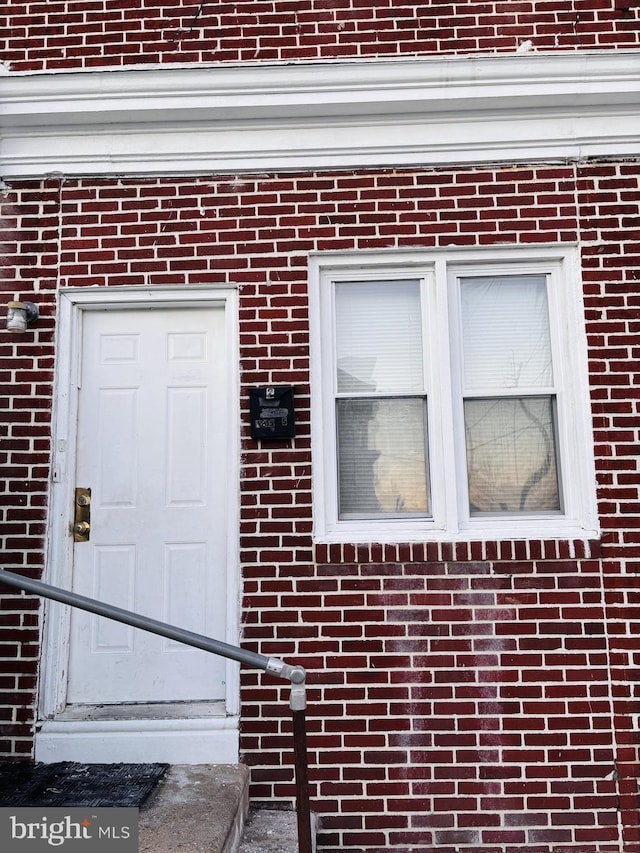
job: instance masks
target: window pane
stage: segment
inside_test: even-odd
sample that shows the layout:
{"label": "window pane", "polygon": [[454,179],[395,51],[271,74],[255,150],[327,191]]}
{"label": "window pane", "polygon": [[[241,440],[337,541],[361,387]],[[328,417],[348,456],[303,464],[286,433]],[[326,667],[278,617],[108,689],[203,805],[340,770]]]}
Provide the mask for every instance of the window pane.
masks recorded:
{"label": "window pane", "polygon": [[549,387],[553,383],[547,302],[546,281],[544,276],[465,277],[461,283],[461,292],[465,387],[467,391],[520,387],[536,388]]}
{"label": "window pane", "polygon": [[472,515],[484,513],[551,512],[561,510],[561,499],[559,490],[554,418],[554,401],[552,397],[521,397],[521,398],[466,400],[464,405],[470,511]]}
{"label": "window pane", "polygon": [[423,392],[422,345],[422,333],[420,303],[420,286],[417,280],[350,282],[337,283],[335,292],[336,310],[337,389],[339,393],[390,393]]}
{"label": "window pane", "polygon": [[430,514],[428,491],[426,447],[426,403],[424,398],[360,398],[356,399],[338,399],[337,406],[338,468],[339,478],[339,518],[364,518],[382,515],[387,517]]}

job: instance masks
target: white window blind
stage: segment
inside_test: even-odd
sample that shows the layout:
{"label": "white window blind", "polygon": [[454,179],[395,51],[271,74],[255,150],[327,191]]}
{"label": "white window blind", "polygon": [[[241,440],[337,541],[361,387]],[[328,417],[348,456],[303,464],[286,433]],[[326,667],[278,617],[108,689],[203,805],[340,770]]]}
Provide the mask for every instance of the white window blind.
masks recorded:
{"label": "white window blind", "polygon": [[377,281],[373,282],[341,282],[335,286],[337,389],[339,393],[368,393],[373,392],[390,394],[423,392],[422,336],[419,281]]}
{"label": "white window blind", "polygon": [[336,344],[336,420],[338,459],[338,491],[339,517],[344,518],[390,517],[429,514],[427,455],[426,399],[424,383],[420,282],[416,280],[365,282],[340,282],[335,290]]}
{"label": "white window blind", "polygon": [[546,287],[546,278],[542,276],[467,277],[460,281],[463,334],[465,392],[488,389],[529,388],[548,388],[553,381]]}
{"label": "white window blind", "polygon": [[464,414],[470,515],[494,513],[559,512],[561,507],[558,473],[555,421],[555,405],[546,277],[542,276],[465,277],[460,283],[464,386]]}

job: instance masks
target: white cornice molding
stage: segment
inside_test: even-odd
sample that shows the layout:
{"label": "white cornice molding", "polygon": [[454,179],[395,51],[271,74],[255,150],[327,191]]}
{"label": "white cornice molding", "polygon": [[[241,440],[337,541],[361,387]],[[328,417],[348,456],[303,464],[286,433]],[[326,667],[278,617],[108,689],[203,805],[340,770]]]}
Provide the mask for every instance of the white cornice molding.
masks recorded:
{"label": "white cornice molding", "polygon": [[442,165],[570,160],[594,156],[640,156],[640,51],[599,52],[317,62],[307,63],[136,67],[131,69],[8,75],[0,76],[0,168],[5,178],[36,177],[52,173],[108,175],[123,174],[184,174],[407,165]]}

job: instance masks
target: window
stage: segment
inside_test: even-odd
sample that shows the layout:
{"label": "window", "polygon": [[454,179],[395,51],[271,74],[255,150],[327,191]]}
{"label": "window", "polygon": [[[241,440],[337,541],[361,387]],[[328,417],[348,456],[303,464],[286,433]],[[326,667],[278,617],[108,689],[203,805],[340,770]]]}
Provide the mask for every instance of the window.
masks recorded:
{"label": "window", "polygon": [[472,516],[490,512],[508,514],[561,512],[562,506],[558,466],[556,423],[556,395],[551,347],[546,276],[525,274],[459,278],[461,329],[462,389],[469,511]]}
{"label": "window", "polygon": [[555,247],[551,250],[524,252],[497,250],[490,258],[475,252],[356,255],[316,254],[310,261],[315,536],[322,541],[408,541],[438,539],[510,538],[595,535],[594,487],[583,320],[575,251]]}
{"label": "window", "polygon": [[420,517],[429,516],[426,394],[424,376],[420,281],[402,279],[395,281],[348,281],[335,283],[335,335],[336,429],[339,518],[400,517],[410,515]]}

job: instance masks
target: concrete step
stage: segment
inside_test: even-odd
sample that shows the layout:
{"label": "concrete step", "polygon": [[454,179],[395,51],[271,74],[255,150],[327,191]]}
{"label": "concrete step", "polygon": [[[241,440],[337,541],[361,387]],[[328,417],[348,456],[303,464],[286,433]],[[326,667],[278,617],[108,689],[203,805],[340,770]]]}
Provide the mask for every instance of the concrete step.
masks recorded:
{"label": "concrete step", "polygon": [[297,853],[297,826],[295,812],[267,809],[249,810],[248,792],[249,770],[243,765],[173,765],[139,812],[139,853]]}
{"label": "concrete step", "polygon": [[248,791],[249,773],[247,768],[241,765],[172,765],[149,799],[142,807],[139,814],[139,853],[237,853],[248,809]]}
{"label": "concrete step", "polygon": [[237,853],[298,853],[297,830],[297,820],[295,812],[291,811],[264,809],[250,809]]}

